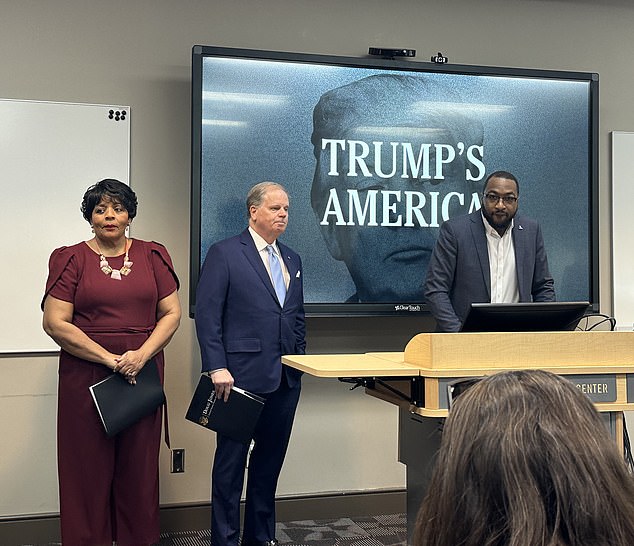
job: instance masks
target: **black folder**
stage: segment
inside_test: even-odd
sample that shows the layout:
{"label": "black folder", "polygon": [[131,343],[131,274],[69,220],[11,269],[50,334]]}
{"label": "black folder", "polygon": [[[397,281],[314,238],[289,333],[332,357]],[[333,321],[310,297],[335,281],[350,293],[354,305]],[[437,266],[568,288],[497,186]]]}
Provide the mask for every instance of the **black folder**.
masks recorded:
{"label": "black folder", "polygon": [[240,442],[247,444],[251,442],[257,422],[264,405],[265,399],[242,389],[233,386],[227,401],[216,397],[212,379],[206,375],[201,375],[198,385],[195,391],[186,415],[186,419]]}
{"label": "black folder", "polygon": [[153,412],[164,403],[165,397],[155,360],[151,359],[143,367],[136,377],[136,384],[132,385],[120,374],[114,373],[105,379],[91,386],[90,391],[107,435],[112,437],[145,416]]}

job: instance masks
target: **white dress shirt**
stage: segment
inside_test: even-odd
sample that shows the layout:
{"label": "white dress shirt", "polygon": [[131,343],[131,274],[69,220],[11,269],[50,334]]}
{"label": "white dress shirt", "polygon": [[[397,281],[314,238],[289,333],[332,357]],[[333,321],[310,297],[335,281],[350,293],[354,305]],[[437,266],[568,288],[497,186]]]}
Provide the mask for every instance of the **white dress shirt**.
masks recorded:
{"label": "white dress shirt", "polygon": [[492,227],[482,214],[482,219],[485,227],[490,270],[491,298],[491,303],[515,303],[520,301],[515,258],[514,246],[512,236],[512,229],[515,227],[513,219],[502,236]]}
{"label": "white dress shirt", "polygon": [[[273,283],[269,261],[269,256],[267,248],[268,244],[256,231],[249,226],[248,229],[254,241],[255,245],[267,271],[272,283]],[[281,266],[285,284],[288,290],[290,280],[290,275],[283,259],[276,241],[274,241],[271,246],[272,246]]]}

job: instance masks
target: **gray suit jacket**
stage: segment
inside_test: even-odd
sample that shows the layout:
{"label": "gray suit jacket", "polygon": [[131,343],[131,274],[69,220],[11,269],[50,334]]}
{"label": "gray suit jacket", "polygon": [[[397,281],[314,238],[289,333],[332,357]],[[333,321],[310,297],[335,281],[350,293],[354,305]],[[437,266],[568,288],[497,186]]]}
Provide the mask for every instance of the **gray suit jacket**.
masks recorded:
{"label": "gray suit jacket", "polygon": [[[424,288],[424,296],[441,332],[458,332],[473,302],[490,302],[491,295],[490,274],[486,235],[480,209],[470,214],[452,218],[442,224],[427,272]],[[514,220],[514,227],[512,233],[518,279],[520,302],[555,301],[554,283],[549,271],[541,230],[538,223],[526,217],[517,215]]]}

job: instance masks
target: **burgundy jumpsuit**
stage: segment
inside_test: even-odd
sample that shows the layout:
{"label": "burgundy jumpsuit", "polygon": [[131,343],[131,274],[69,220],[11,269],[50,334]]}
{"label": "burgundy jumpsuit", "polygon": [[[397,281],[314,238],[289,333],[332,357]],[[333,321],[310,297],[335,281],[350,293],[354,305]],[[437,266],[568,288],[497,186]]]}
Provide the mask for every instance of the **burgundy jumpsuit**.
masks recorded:
{"label": "burgundy jumpsuit", "polygon": [[[159,503],[158,460],[161,435],[161,408],[112,438],[106,436],[88,388],[113,372],[105,366],[83,360],[61,350],[59,368],[57,442],[61,529],[63,546],[111,546],[114,540],[120,546],[138,546],[154,544],[159,541]],[[133,264],[131,274],[115,281],[99,269],[99,257],[85,242],[55,250],[50,257],[46,294],[74,305],[73,323],[99,344],[116,354],[139,348],[152,331],[156,322],[157,302],[178,289],[178,281],[169,255],[164,247],[157,243],[134,239],[128,255]],[[164,359],[162,351],[155,358],[163,381]],[[122,256],[107,259],[114,269],[122,268]]]}

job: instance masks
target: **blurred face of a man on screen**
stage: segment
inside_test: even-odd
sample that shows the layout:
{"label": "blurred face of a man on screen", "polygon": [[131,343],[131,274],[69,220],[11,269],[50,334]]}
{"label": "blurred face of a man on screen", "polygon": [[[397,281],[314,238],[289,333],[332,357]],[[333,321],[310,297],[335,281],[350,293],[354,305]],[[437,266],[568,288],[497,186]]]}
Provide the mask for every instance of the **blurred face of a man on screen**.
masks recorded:
{"label": "blurred face of a man on screen", "polygon": [[508,177],[513,176],[509,173],[494,173],[488,177],[483,191],[482,204],[482,210],[484,216],[492,227],[502,236],[510,224],[518,209],[519,189],[516,179]]}
{"label": "blurred face of a man on screen", "polygon": [[[408,76],[372,76],[324,94],[314,112],[313,144],[317,161],[311,194],[312,206],[330,254],[337,260],[344,261],[358,291],[349,301],[408,303],[423,301],[422,284],[440,224],[448,217],[468,212],[472,201],[472,191],[482,187],[464,179],[468,167],[466,148],[482,145],[482,129],[479,122],[467,119],[450,101],[451,92],[437,84],[432,85],[423,78]],[[444,102],[436,102],[439,95]]]}

